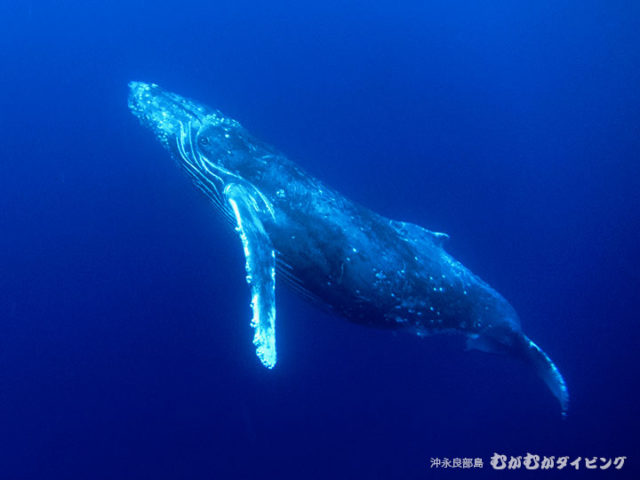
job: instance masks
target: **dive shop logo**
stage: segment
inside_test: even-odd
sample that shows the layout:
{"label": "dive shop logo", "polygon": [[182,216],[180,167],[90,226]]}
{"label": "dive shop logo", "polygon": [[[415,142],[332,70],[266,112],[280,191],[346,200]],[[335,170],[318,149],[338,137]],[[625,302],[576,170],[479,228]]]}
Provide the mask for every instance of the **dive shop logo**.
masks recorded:
{"label": "dive shop logo", "polygon": [[[566,468],[594,470],[622,469],[627,456],[613,457],[577,457],[573,458],[568,456],[544,456],[528,453],[523,456],[509,456],[495,452],[490,459],[489,464],[493,470],[517,470],[521,469],[532,470],[562,470]],[[448,458],[430,457],[430,469],[461,469],[484,468],[483,458]]]}

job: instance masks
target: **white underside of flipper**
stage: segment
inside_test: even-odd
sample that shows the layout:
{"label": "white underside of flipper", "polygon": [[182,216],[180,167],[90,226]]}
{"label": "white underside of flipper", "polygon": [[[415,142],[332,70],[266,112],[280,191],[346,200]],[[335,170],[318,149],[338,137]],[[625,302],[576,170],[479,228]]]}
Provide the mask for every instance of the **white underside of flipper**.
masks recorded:
{"label": "white underside of flipper", "polygon": [[276,311],[275,304],[275,251],[260,219],[260,214],[272,214],[269,204],[252,189],[236,183],[225,186],[224,195],[234,215],[236,222],[236,230],[241,238],[246,260],[247,281],[251,288],[251,306],[254,313],[250,324],[254,329],[254,335],[253,342],[256,347],[256,354],[266,368],[273,368],[276,363],[275,324]]}

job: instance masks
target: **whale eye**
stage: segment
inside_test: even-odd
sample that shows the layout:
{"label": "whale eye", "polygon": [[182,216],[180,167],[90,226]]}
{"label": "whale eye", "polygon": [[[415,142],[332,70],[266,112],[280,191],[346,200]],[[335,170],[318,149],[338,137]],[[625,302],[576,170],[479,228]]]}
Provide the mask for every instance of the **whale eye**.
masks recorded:
{"label": "whale eye", "polygon": [[200,145],[205,146],[209,145],[210,144],[210,140],[208,136],[201,136],[198,141]]}

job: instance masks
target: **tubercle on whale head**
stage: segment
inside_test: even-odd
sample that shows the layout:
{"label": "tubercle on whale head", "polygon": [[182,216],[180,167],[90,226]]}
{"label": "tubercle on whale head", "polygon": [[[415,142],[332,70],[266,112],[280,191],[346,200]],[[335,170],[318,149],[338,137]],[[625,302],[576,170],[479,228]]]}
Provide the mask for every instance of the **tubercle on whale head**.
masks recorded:
{"label": "tubercle on whale head", "polygon": [[140,120],[143,125],[151,129],[163,145],[171,150],[174,143],[183,130],[198,131],[204,117],[209,113],[206,108],[196,102],[166,91],[155,84],[140,82],[129,82],[130,92],[128,100],[128,105],[133,114]]}

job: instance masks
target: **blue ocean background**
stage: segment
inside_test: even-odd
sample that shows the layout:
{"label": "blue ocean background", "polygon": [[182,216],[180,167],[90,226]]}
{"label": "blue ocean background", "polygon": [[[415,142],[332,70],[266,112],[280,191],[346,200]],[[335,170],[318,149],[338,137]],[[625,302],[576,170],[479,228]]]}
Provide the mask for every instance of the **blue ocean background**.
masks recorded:
{"label": "blue ocean background", "polygon": [[[417,479],[460,474],[472,478],[491,475],[488,459],[495,452],[579,457],[629,457],[618,478],[630,478],[639,461],[640,153],[640,3],[633,1],[314,1],[115,1],[0,1],[0,478],[15,479]],[[127,83],[132,80],[151,82],[218,108],[346,196],[389,217],[449,233],[448,251],[508,298],[520,314],[525,332],[550,354],[566,378],[572,398],[568,417],[563,420],[556,401],[535,374],[513,359],[466,351],[461,337],[424,338],[367,329],[327,315],[278,284],[278,365],[272,372],[261,367],[251,343],[249,297],[240,242],[152,136],[127,110]],[[438,472],[428,467],[431,457],[481,457],[483,470]]]}

